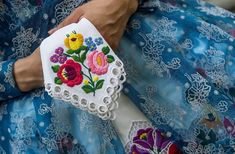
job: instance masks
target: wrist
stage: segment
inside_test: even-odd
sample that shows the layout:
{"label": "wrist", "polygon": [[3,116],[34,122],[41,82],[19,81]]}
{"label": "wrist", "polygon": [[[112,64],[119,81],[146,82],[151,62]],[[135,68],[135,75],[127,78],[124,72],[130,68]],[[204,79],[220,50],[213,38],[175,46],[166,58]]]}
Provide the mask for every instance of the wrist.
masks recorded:
{"label": "wrist", "polygon": [[43,83],[43,79],[41,74],[39,72],[34,65],[35,65],[33,60],[30,56],[25,58],[17,60],[14,65],[14,74],[16,83],[18,87],[22,92],[26,92],[37,88],[41,87]]}

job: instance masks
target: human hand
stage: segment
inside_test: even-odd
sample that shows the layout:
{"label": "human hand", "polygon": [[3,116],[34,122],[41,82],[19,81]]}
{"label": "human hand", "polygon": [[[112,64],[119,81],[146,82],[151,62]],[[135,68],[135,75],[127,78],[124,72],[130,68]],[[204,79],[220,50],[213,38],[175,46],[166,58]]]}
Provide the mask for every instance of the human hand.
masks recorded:
{"label": "human hand", "polygon": [[39,88],[43,86],[43,73],[41,59],[40,54],[40,50],[38,47],[30,56],[17,60],[14,65],[14,74],[16,83],[21,91],[24,92],[26,92],[34,89]]}
{"label": "human hand", "polygon": [[112,49],[116,49],[124,32],[127,23],[131,15],[136,11],[138,4],[137,0],[92,0],[86,4],[77,8],[62,22],[55,28],[49,31],[49,35],[53,33],[57,30],[63,27],[72,23],[77,23],[80,19],[84,17],[85,18],[92,22],[99,31],[104,38],[108,42]]}

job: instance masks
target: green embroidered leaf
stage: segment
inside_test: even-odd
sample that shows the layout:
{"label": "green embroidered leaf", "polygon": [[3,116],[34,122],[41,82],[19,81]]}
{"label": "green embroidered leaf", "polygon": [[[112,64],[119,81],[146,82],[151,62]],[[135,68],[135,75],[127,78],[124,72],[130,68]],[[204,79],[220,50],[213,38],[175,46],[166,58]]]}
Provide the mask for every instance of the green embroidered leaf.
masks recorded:
{"label": "green embroidered leaf", "polygon": [[82,52],[80,51],[87,50],[87,46],[82,45],[79,49],[75,50],[76,55],[77,54],[80,54]]}
{"label": "green embroidered leaf", "polygon": [[112,55],[108,55],[107,58],[107,62],[110,63],[111,63],[115,60],[113,56]]}
{"label": "green embroidered leaf", "polygon": [[80,58],[77,56],[72,56],[73,60],[77,62],[80,62]]}
{"label": "green embroidered leaf", "polygon": [[59,77],[55,77],[54,82],[59,85],[61,85],[63,83]]}
{"label": "green embroidered leaf", "polygon": [[79,49],[82,50],[87,50],[87,46],[82,45]]}
{"label": "green embroidered leaf", "polygon": [[81,50],[78,49],[74,51],[74,53],[79,54],[80,54]]}
{"label": "green embroidered leaf", "polygon": [[69,51],[68,49],[66,53],[68,54],[72,54],[76,51],[69,49]]}
{"label": "green embroidered leaf", "polygon": [[87,49],[81,56],[81,63],[83,63],[86,59],[86,55],[88,51]]}
{"label": "green embroidered leaf", "polygon": [[90,93],[94,91],[94,89],[89,85],[85,85],[81,88],[83,89],[85,93]]}
{"label": "green embroidered leaf", "polygon": [[59,65],[55,65],[51,67],[54,73],[57,73],[59,70],[60,66]]}
{"label": "green embroidered leaf", "polygon": [[105,80],[99,80],[96,85],[96,89],[101,89],[103,87],[104,81]]}
{"label": "green embroidered leaf", "polygon": [[107,46],[102,48],[102,52],[106,55],[110,52],[110,48]]}

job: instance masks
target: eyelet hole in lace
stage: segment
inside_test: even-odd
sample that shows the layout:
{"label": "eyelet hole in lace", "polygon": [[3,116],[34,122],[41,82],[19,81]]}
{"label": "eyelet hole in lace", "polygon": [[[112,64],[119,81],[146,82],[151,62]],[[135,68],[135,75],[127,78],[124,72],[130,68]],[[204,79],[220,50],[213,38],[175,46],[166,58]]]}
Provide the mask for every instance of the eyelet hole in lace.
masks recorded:
{"label": "eyelet hole in lace", "polygon": [[112,95],[114,93],[114,89],[112,87],[108,87],[106,90],[106,92],[110,95]]}
{"label": "eyelet hole in lace", "polygon": [[86,99],[82,98],[80,103],[82,107],[87,107],[87,105],[88,103]]}
{"label": "eyelet hole in lace", "polygon": [[51,87],[52,89],[51,84],[46,84],[45,88],[47,91],[51,91]]}
{"label": "eyelet hole in lace", "polygon": [[76,106],[79,106],[79,97],[76,95],[72,95],[72,104]]}
{"label": "eyelet hole in lace", "polygon": [[113,75],[118,76],[120,73],[119,69],[115,68],[113,70],[112,68],[112,73]]}
{"label": "eyelet hole in lace", "polygon": [[55,93],[60,93],[61,92],[61,88],[58,86],[57,85],[54,89]]}
{"label": "eyelet hole in lace", "polygon": [[116,63],[115,61],[116,66],[121,67],[123,66],[123,63],[122,62],[117,60]]}
{"label": "eyelet hole in lace", "polygon": [[91,111],[95,111],[96,109],[96,104],[92,102],[92,103],[89,104],[89,108]]}
{"label": "eyelet hole in lace", "polygon": [[118,83],[117,79],[113,78],[112,79],[111,77],[110,82],[113,86],[117,86],[118,84]]}
{"label": "eyelet hole in lace", "polygon": [[70,99],[70,92],[66,90],[64,91],[63,92],[63,98],[67,100]]}
{"label": "eyelet hole in lace", "polygon": [[115,90],[118,92],[120,92],[123,87],[121,86],[123,85],[119,85],[115,87]]}
{"label": "eyelet hole in lace", "polygon": [[103,101],[106,105],[110,104],[112,100],[111,99],[110,97],[105,97],[104,96]]}
{"label": "eyelet hole in lace", "polygon": [[107,108],[104,106],[99,106],[98,110],[99,112],[99,113],[103,114],[107,112]]}

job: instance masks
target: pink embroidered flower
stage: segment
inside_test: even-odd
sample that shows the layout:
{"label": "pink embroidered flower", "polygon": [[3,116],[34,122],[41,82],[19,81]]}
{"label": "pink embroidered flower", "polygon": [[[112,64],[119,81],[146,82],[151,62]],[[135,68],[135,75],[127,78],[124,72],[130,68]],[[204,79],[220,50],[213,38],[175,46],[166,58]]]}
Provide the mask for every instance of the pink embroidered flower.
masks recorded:
{"label": "pink embroidered flower", "polygon": [[73,86],[81,84],[83,80],[83,77],[81,73],[81,69],[82,69],[80,64],[75,62],[72,60],[67,60],[66,63],[61,66],[57,74],[57,75],[61,80],[62,82],[67,84],[69,87],[73,87]]}
{"label": "pink embroidered flower", "polygon": [[106,73],[107,73],[109,64],[108,64],[107,60],[107,56],[102,52],[96,51],[96,50],[92,52],[88,55],[87,61],[88,59],[88,65],[91,70],[91,71],[93,74],[102,75]]}

